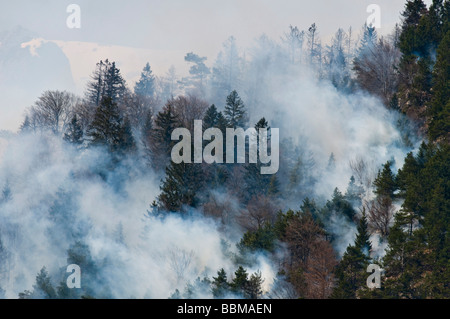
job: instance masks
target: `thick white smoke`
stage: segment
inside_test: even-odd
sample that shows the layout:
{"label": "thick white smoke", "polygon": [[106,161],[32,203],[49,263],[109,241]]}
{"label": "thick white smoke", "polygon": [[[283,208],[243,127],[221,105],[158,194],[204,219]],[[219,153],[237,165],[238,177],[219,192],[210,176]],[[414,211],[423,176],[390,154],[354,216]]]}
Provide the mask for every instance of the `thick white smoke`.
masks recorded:
{"label": "thick white smoke", "polygon": [[[104,180],[91,173],[106,160],[101,150],[89,149],[81,152],[77,151],[57,137],[37,134],[16,136],[2,142],[5,146],[0,157],[0,181],[11,190],[11,197],[0,206],[0,229],[1,239],[8,252],[7,266],[2,268],[0,286],[6,291],[5,298],[17,298],[19,292],[32,289],[36,275],[44,265],[50,274],[67,265],[67,250],[74,241],[64,230],[68,223],[84,234],[83,241],[89,248],[92,258],[101,268],[103,285],[98,287],[99,292],[108,286],[111,298],[166,298],[177,289],[183,290],[187,282],[194,282],[197,277],[213,277],[222,267],[231,275],[235,268],[223,249],[222,240],[229,240],[219,230],[214,220],[198,216],[184,218],[177,214],[162,218],[146,214],[150,204],[159,193],[159,181],[151,171],[144,175],[133,172],[132,168],[140,163],[129,165],[126,179],[120,179],[121,187],[112,187],[118,178],[111,175]],[[76,210],[61,225],[50,212],[61,190],[71,193],[76,204],[66,208]],[[261,269],[267,288],[274,276],[274,271],[267,260],[260,256],[255,270]]]}

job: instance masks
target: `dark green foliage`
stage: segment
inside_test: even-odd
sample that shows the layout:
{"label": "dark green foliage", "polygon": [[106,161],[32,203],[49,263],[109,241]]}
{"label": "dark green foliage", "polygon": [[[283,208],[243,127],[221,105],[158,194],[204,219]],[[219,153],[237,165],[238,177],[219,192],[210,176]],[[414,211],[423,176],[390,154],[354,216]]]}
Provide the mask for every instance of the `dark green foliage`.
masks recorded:
{"label": "dark green foliage", "polygon": [[343,215],[351,221],[354,217],[356,213],[350,202],[346,198],[339,190],[338,188],[335,188],[333,195],[331,200],[327,201],[326,205],[322,210],[322,218],[327,219],[330,215],[334,213],[339,215]]}
{"label": "dark green foliage", "polygon": [[104,61],[100,61],[97,65],[96,69],[91,77],[91,81],[88,83],[86,97],[89,104],[93,106],[99,106],[104,97],[110,98],[113,103],[120,103],[128,92],[125,85],[125,81],[122,76],[119,69],[116,69],[115,62],[111,62],[107,59]]}
{"label": "dark green foliage", "polygon": [[233,280],[230,284],[231,290],[233,293],[238,294],[245,297],[248,284],[248,274],[246,269],[241,266],[239,266],[239,268],[235,271]]}
{"label": "dark green foliage", "polygon": [[135,146],[131,130],[130,122],[126,119],[124,121],[120,113],[117,105],[111,98],[107,97],[102,99],[102,101],[96,110],[93,120],[88,129],[87,135],[90,137],[90,145],[97,146],[106,146],[111,153],[124,154],[131,152]]}
{"label": "dark green foliage", "polygon": [[75,114],[72,118],[70,123],[64,135],[64,140],[65,140],[75,145],[81,145],[83,142],[83,137],[84,133],[82,128],[78,120],[76,115]]}
{"label": "dark green foliage", "polygon": [[374,192],[379,196],[387,196],[391,198],[395,198],[395,191],[397,190],[396,179],[394,174],[391,169],[392,162],[388,161],[384,166],[382,171],[379,171],[374,181],[374,185],[375,189]]}
{"label": "dark green foliage", "polygon": [[[270,196],[274,196],[278,195],[279,191],[279,183],[276,174],[271,175],[265,174],[261,174],[261,168],[263,164],[260,161],[258,156],[257,163],[250,163],[245,166],[245,171],[244,175],[246,194],[243,200],[248,200],[255,196],[262,195]],[[265,118],[263,117],[257,122],[255,126],[256,133],[257,135],[260,129],[267,129],[269,137],[270,132],[270,128]],[[261,146],[259,144],[259,138],[257,147],[258,155]],[[263,141],[263,143],[267,143],[267,141]]]}
{"label": "dark green foliage", "polygon": [[184,205],[195,207],[198,205],[198,193],[202,186],[202,180],[199,167],[197,164],[189,163],[184,163],[176,164],[172,162],[166,169],[166,177],[161,186],[161,193],[158,198],[160,207],[170,212],[177,212],[181,210]]}
{"label": "dark green foliage", "polygon": [[429,130],[429,135],[432,140],[446,140],[448,143],[450,128],[450,59],[449,55],[450,49],[450,31],[447,31],[437,50],[437,58],[433,73],[433,96],[429,113],[431,120]]}
{"label": "dark green foliage", "polygon": [[383,259],[383,265],[386,271],[386,277],[382,285],[383,296],[387,298],[448,298],[450,294],[448,283],[449,274],[448,265],[450,247],[449,232],[450,200],[450,147],[445,144],[438,146],[423,144],[417,155],[408,154],[403,167],[399,172],[399,185],[401,190],[400,194],[405,200],[402,206],[402,212],[396,214],[394,224],[391,228],[388,238],[389,245],[386,255]]}
{"label": "dark green foliage", "polygon": [[238,247],[241,253],[260,251],[264,251],[273,252],[275,247],[276,234],[274,229],[272,225],[267,223],[263,227],[259,228],[255,231],[247,231],[243,236],[241,240],[238,245]]}
{"label": "dark green foliage", "polygon": [[163,109],[157,115],[154,122],[154,126],[151,132],[150,139],[150,148],[153,164],[158,169],[165,169],[169,162],[172,148],[175,144],[175,142],[171,140],[172,131],[178,127],[179,127],[179,120],[170,101],[169,101]]}
{"label": "dark green foliage", "polygon": [[370,243],[366,216],[363,211],[363,215],[359,223],[357,235],[354,245],[349,245],[337,267],[335,273],[337,280],[336,286],[332,294],[332,298],[345,299],[355,299],[358,295],[358,291],[365,288],[367,275],[366,270],[370,260],[369,253],[371,249],[371,243]]}
{"label": "dark green foliage", "polygon": [[218,127],[219,113],[217,110],[216,106],[213,104],[207,110],[203,119],[203,130],[205,130],[209,128]]}
{"label": "dark green foliage", "polygon": [[224,269],[222,267],[217,273],[217,277],[213,277],[212,286],[212,293],[214,298],[221,299],[225,297],[229,291],[229,285],[227,277],[227,275]]}
{"label": "dark green foliage", "polygon": [[367,256],[369,256],[369,254],[372,249],[372,247],[370,239],[370,234],[368,230],[368,224],[366,215],[365,210],[363,210],[361,219],[360,220],[357,229],[357,236],[355,240],[355,247],[359,249]]}
{"label": "dark green foliage", "polygon": [[224,112],[224,116],[228,123],[228,127],[235,128],[240,127],[244,128],[247,122],[245,107],[243,102],[236,91],[235,89],[227,96],[226,100],[226,104]]}

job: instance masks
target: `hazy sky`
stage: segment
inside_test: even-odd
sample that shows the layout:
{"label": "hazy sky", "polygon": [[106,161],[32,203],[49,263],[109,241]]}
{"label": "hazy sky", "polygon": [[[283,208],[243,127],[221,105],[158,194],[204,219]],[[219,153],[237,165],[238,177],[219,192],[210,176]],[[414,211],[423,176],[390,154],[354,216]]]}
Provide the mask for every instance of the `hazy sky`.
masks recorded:
{"label": "hazy sky", "polygon": [[[207,65],[212,65],[225,40],[232,35],[236,38],[239,46],[243,49],[254,44],[254,39],[264,34],[277,41],[288,29],[289,25],[297,26],[302,30],[307,30],[312,23],[317,23],[320,38],[328,41],[338,28],[348,29],[351,25],[356,37],[370,14],[366,11],[370,4],[378,4],[381,10],[381,28],[379,34],[391,33],[394,24],[400,21],[400,14],[407,0],[206,0],[68,0],[19,0],[11,1],[1,0],[0,15],[0,31],[10,29],[19,25],[36,33],[37,37],[58,44],[69,59],[76,88],[76,93],[81,94],[86,82],[99,60],[108,58],[115,61],[128,83],[133,84],[146,62],[150,62],[153,70],[157,75],[164,75],[171,65],[175,66],[180,76],[189,68],[184,61],[184,55],[191,51],[208,58]],[[66,20],[70,14],[66,10],[71,3],[81,6],[81,29],[71,29],[67,27]]]}
{"label": "hazy sky", "polygon": [[[358,29],[370,15],[366,11],[368,4],[377,4],[381,7],[382,28],[389,28],[397,21],[406,1],[402,0],[241,0],[110,0],[72,0],[68,1],[54,0],[18,0],[14,1],[2,1],[0,13],[0,30],[19,24],[38,33],[46,39],[95,42],[109,44],[168,50],[201,50],[210,51],[218,48],[226,37],[233,35],[241,41],[249,41],[263,32],[270,36],[279,36],[291,24],[305,30],[311,23],[316,22],[323,35],[333,33],[338,27],[347,28],[351,25]],[[78,4],[81,8],[82,28],[77,30],[68,29],[66,25],[66,7],[72,3]]]}
{"label": "hazy sky", "polygon": [[[399,19],[399,15],[405,5],[405,0],[228,0],[100,0],[72,0],[68,1],[56,0],[26,0],[6,1],[2,0],[0,15],[0,30],[8,29],[16,25],[20,25],[35,32],[41,37],[48,40],[93,42],[101,45],[122,46],[156,51],[186,53],[192,51],[200,55],[207,56],[211,64],[224,41],[231,35],[235,36],[242,47],[264,33],[277,40],[287,29],[289,25],[294,25],[306,30],[314,21],[318,26],[321,37],[327,39],[340,27],[346,29],[351,25],[357,33],[368,17],[367,8],[370,4],[378,4],[381,9],[381,28],[378,33],[388,33]],[[67,6],[73,2],[81,7],[81,29],[69,29],[66,25],[66,20],[69,15],[66,11]],[[170,55],[163,62],[176,64],[181,61],[169,61]]]}

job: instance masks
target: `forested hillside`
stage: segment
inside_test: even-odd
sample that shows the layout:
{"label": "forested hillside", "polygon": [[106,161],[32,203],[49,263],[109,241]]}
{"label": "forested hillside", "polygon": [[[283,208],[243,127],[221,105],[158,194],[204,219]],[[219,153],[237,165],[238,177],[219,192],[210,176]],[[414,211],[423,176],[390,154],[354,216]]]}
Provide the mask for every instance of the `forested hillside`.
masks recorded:
{"label": "forested hillside", "polygon": [[[154,75],[150,61],[143,67],[139,82],[127,83],[115,62],[105,59],[95,64],[83,96],[49,88],[30,106],[17,133],[0,131],[0,298],[293,298],[321,299],[332,298],[450,298],[450,144],[450,0],[434,0],[429,8],[420,0],[406,1],[399,23],[389,36],[380,36],[375,28],[364,24],[360,30],[338,29],[329,44],[320,39],[320,25],[312,24],[306,31],[292,25],[276,40],[263,35],[250,47],[238,48],[235,37],[228,38],[214,61],[190,51],[184,58],[190,68],[188,77],[179,78],[174,67],[164,75]],[[210,128],[232,128],[279,129],[279,168],[276,174],[260,174],[266,163],[226,163],[228,149],[223,148],[223,163],[178,163],[172,162],[173,132],[176,128],[188,128],[194,144],[195,120],[202,120],[201,134]],[[81,289],[69,289],[66,284],[68,264],[80,265],[82,274]],[[380,288],[367,288],[368,265],[377,264],[383,269]]]}

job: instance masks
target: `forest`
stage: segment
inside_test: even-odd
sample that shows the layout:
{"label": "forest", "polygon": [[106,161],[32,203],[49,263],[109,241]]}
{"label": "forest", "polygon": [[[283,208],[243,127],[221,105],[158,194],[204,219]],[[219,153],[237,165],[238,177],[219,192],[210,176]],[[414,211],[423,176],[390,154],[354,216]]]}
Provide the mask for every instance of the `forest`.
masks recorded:
{"label": "forest", "polygon": [[[263,35],[247,48],[239,48],[234,37],[227,38],[214,62],[191,51],[184,56],[190,74],[180,78],[173,66],[165,75],[154,75],[150,62],[144,65],[138,82],[127,83],[116,63],[106,57],[94,66],[82,97],[68,91],[47,90],[28,108],[18,132],[0,131],[5,147],[0,153],[0,298],[41,299],[116,298],[150,298],[193,299],[199,298],[280,299],[450,299],[450,0],[434,0],[428,8],[422,0],[407,0],[399,22],[389,35],[381,36],[373,26],[364,24],[359,31],[339,28],[327,44],[320,38],[320,26],[313,23],[306,31],[292,25],[276,40]],[[261,174],[262,162],[229,163],[224,142],[221,163],[173,162],[170,154],[177,141],[171,137],[176,128],[188,128],[194,144],[195,121],[202,120],[201,130],[234,128],[279,129],[279,170],[274,174]],[[81,288],[68,288],[66,266],[74,264],[81,268]],[[368,265],[378,265],[382,270],[379,288],[367,287]]]}

